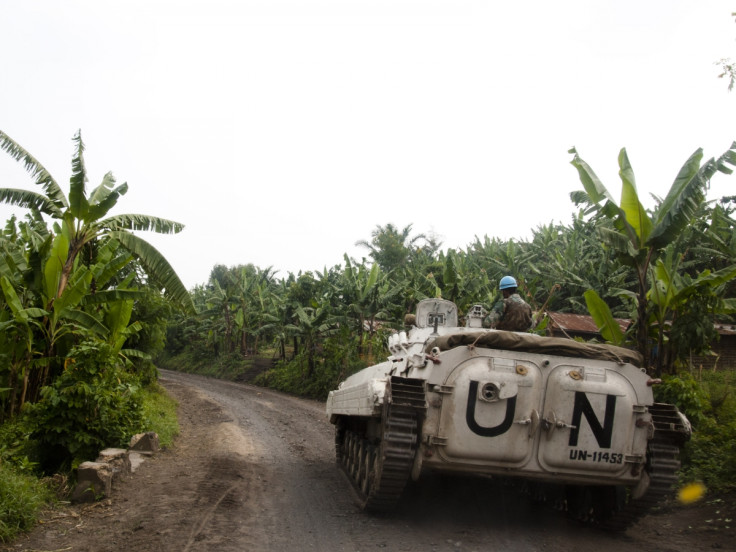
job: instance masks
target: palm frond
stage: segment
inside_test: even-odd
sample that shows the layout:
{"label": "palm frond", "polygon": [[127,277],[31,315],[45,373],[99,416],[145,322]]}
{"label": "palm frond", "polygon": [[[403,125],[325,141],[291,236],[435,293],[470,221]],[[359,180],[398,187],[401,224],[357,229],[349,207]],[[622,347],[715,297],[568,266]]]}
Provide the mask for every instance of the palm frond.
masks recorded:
{"label": "palm frond", "polygon": [[625,148],[620,151],[619,158],[619,163],[620,169],[619,174],[622,181],[622,192],[620,204],[620,209],[625,214],[626,220],[633,229],[637,238],[637,248],[646,241],[652,229],[652,223],[646,211],[640,202],[636,186],[634,173],[627,155]]}
{"label": "palm frond", "polygon": [[659,249],[664,247],[677,235],[684,229],[695,214],[705,197],[705,188],[707,184],[707,180],[703,170],[710,163],[706,163],[701,169],[700,164],[703,154],[702,147],[693,153],[680,170],[667,195],[659,206],[655,215],[655,224],[646,245]]}
{"label": "palm frond", "polygon": [[130,233],[122,231],[112,231],[109,235],[119,241],[121,245],[133,254],[139,261],[150,277],[162,287],[165,295],[178,304],[186,311],[192,313],[196,312],[191,296],[172,267],[163,255],[149,243],[141,238]]}
{"label": "palm frond", "polygon": [[116,301],[135,300],[145,298],[145,292],[137,290],[132,290],[112,289],[110,290],[99,291],[94,294],[86,295],[83,299],[81,304],[83,305],[100,304],[118,302]]}
{"label": "palm frond", "polygon": [[85,148],[81,138],[81,131],[78,131],[73,140],[76,145],[76,151],[72,161],[72,175],[70,179],[69,204],[72,215],[77,219],[87,220],[89,205],[86,195],[86,181],[87,183],[86,168],[84,162],[83,153]]}
{"label": "palm frond", "polygon": [[68,204],[65,196],[58,184],[38,160],[37,160],[29,153],[4,132],[0,130],[0,148],[6,152],[17,161],[22,161],[26,170],[35,180],[36,184],[40,185],[49,199],[56,205],[59,210],[67,208]]}
{"label": "palm frond", "polygon": [[580,180],[584,187],[585,191],[592,202],[599,204],[605,200],[614,201],[611,195],[592,169],[585,161],[580,158],[574,146],[567,152],[574,155],[573,159],[571,163],[578,171]]}
{"label": "palm frond", "polygon": [[582,205],[588,207],[595,205],[588,194],[583,190],[577,190],[569,193],[569,197],[573,204],[579,207]]}
{"label": "palm frond", "polygon": [[138,214],[121,214],[98,221],[97,225],[114,230],[128,230],[151,231],[163,234],[173,234],[181,232],[184,228],[183,224],[173,221],[153,216]]}
{"label": "palm frond", "polygon": [[121,355],[127,358],[138,358],[144,360],[151,360],[151,355],[142,351],[135,349],[121,349],[120,352]]}
{"label": "palm frond", "polygon": [[117,203],[119,197],[127,192],[128,188],[127,182],[113,189],[112,186],[115,182],[112,173],[108,173],[102,183],[94,190],[90,199],[90,205],[88,215],[88,222],[95,222],[105,216]]}
{"label": "palm frond", "polygon": [[41,212],[46,214],[54,218],[62,218],[62,212],[56,204],[43,194],[27,190],[11,188],[0,188],[0,203],[17,206]]}
{"label": "palm frond", "polygon": [[85,329],[93,332],[103,338],[109,334],[109,329],[96,318],[88,313],[78,310],[70,308],[65,308],[59,313],[58,317],[65,320],[73,322]]}
{"label": "palm frond", "polygon": [[91,204],[98,204],[106,199],[116,182],[113,174],[110,170],[103,178],[102,182],[89,194],[89,200]]}

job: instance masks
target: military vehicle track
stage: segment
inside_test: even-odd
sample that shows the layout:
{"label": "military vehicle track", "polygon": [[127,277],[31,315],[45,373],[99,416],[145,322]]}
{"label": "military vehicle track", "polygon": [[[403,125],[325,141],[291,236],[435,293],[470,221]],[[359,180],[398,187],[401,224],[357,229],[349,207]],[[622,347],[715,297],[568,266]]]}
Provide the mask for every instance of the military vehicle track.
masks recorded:
{"label": "military vehicle track", "polygon": [[373,442],[366,436],[364,431],[343,428],[338,424],[336,431],[336,454],[337,462],[350,480],[359,497],[360,506],[364,509],[372,511],[386,511],[392,509],[398,501],[409,479],[417,450],[419,437],[419,420],[424,408],[423,381],[404,378],[393,378],[389,388],[390,398],[385,404],[381,430],[382,437],[379,442]]}

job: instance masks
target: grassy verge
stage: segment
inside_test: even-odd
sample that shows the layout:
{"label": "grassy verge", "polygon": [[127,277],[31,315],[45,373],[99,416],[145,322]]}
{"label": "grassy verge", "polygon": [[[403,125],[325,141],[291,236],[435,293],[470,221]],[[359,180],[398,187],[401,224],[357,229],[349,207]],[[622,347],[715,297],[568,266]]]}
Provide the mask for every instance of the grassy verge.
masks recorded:
{"label": "grassy verge", "polygon": [[175,436],[179,434],[179,428],[177,416],[177,402],[167,394],[163,388],[158,383],[154,383],[146,388],[143,392],[143,412],[147,425],[144,429],[146,431],[153,431],[157,433],[159,437],[159,442],[162,447],[166,447],[171,445]]}
{"label": "grassy verge", "polygon": [[8,543],[20,533],[28,530],[36,523],[38,512],[45,504],[52,500],[53,494],[43,481],[31,475],[22,473],[3,463],[0,467],[0,542]]}
{"label": "grassy verge", "polygon": [[180,354],[171,356],[162,356],[157,359],[157,364],[163,368],[182,372],[202,375],[230,381],[234,381],[240,378],[242,374],[249,371],[253,367],[254,357],[244,357],[238,353],[224,354],[214,358],[210,357],[196,358],[189,353],[185,352]]}

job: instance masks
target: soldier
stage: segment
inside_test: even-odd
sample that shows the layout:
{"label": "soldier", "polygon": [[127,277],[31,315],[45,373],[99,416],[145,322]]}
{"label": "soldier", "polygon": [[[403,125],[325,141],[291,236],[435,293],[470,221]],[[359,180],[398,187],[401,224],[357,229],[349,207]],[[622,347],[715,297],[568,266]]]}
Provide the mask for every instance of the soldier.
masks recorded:
{"label": "soldier", "polygon": [[498,301],[493,307],[491,311],[485,320],[485,325],[492,328],[510,331],[528,331],[532,325],[532,309],[521,297],[517,292],[517,281],[511,276],[504,276],[500,281],[499,288],[503,295],[503,299]]}

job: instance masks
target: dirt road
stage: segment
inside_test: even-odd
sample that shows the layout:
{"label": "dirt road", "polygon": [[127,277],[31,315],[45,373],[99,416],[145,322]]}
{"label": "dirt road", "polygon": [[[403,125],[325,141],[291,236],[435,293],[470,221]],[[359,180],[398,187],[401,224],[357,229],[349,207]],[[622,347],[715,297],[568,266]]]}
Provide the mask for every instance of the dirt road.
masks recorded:
{"label": "dirt road", "polygon": [[324,416],[324,404],[295,398],[252,386],[165,371],[160,381],[179,402],[181,433],[174,446],[141,465],[135,473],[115,486],[112,498],[91,505],[70,507],[50,512],[38,528],[6,549],[30,551],[308,551],[486,551],[570,551],[621,552],[623,546],[631,550],[678,552],[712,549],[736,549],[728,520],[735,510],[717,502],[695,508],[672,507],[645,519],[623,535],[612,535],[577,525],[555,512],[536,509],[514,491],[486,481],[433,476],[409,488],[393,516],[371,516],[356,509],[346,480],[335,467],[332,427]]}

